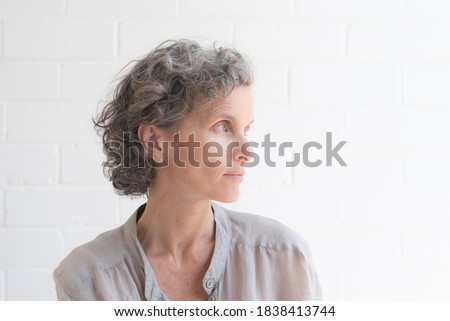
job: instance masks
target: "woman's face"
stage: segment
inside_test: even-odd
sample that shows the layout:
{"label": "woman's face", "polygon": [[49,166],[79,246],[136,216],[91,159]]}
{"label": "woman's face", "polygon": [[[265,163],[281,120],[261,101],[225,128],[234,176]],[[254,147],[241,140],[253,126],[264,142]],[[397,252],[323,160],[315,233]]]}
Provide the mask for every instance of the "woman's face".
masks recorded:
{"label": "woman's face", "polygon": [[177,132],[170,139],[170,146],[165,156],[168,162],[167,166],[160,168],[157,178],[170,183],[170,189],[188,198],[214,200],[222,202],[235,202],[239,196],[239,186],[245,175],[237,176],[231,174],[244,173],[243,163],[253,160],[248,157],[251,148],[243,145],[247,140],[246,133],[249,129],[254,117],[253,108],[253,99],[250,86],[239,86],[225,99],[217,99],[207,107],[196,104],[192,112],[184,119]]}

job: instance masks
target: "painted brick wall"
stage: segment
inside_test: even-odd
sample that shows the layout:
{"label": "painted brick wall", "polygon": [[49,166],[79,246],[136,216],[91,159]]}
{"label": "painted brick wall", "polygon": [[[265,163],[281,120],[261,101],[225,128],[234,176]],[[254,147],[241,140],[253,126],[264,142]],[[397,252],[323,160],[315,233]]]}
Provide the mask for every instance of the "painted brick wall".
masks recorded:
{"label": "painted brick wall", "polygon": [[[293,142],[285,157],[272,152],[277,167],[262,165],[248,170],[239,202],[225,206],[275,218],[297,230],[309,242],[322,283],[325,299],[450,299],[450,255],[450,66],[450,2],[442,0],[143,0],[0,0],[0,300],[52,300],[56,298],[51,273],[60,260],[74,248],[124,221],[145,199],[129,199],[115,195],[101,168],[103,157],[100,140],[93,130],[90,119],[113,86],[113,80],[122,66],[169,38],[191,38],[207,44],[217,39],[221,44],[235,46],[253,59],[256,75],[254,88],[256,121],[251,138],[260,143],[267,132],[275,142]],[[333,142],[348,141],[340,153],[349,167],[338,166],[310,168],[303,165],[288,168],[284,164],[310,140],[324,144],[326,132],[333,132]],[[312,159],[325,156],[318,150],[310,155]]]}

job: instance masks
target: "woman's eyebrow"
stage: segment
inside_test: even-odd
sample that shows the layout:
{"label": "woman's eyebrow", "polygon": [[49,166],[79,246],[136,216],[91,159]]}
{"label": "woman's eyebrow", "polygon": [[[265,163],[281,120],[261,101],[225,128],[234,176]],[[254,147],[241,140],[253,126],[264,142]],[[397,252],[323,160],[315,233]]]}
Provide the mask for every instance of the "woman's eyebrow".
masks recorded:
{"label": "woman's eyebrow", "polygon": [[207,121],[211,121],[211,120],[221,116],[222,115],[227,115],[227,111],[232,108],[231,107],[225,106],[220,108],[207,112],[207,116],[206,119]]}
{"label": "woman's eyebrow", "polygon": [[[238,120],[235,117],[229,114],[225,113],[219,113],[215,115],[210,118],[210,120],[222,117],[231,119],[235,121]],[[254,119],[249,123],[250,124],[254,122]]]}

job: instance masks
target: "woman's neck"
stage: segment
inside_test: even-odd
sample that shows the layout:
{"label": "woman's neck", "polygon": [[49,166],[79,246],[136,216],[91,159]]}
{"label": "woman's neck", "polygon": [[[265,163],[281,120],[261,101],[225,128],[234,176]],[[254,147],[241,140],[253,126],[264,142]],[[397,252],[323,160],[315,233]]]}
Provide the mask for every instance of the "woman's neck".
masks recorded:
{"label": "woman's neck", "polygon": [[147,256],[152,256],[169,260],[175,264],[182,264],[186,259],[191,257],[206,247],[210,247],[215,237],[215,226],[213,214],[209,200],[199,200],[189,199],[178,194],[170,193],[159,193],[153,189],[143,213],[137,224],[137,236]]}

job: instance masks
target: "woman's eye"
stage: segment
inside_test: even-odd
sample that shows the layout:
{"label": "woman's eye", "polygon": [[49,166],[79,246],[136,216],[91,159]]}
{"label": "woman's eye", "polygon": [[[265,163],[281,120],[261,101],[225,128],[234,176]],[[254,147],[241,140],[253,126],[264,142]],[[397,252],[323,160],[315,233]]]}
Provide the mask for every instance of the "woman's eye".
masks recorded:
{"label": "woman's eye", "polygon": [[217,127],[221,130],[226,131],[228,130],[228,126],[226,122],[223,122],[219,123]]}

